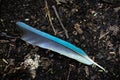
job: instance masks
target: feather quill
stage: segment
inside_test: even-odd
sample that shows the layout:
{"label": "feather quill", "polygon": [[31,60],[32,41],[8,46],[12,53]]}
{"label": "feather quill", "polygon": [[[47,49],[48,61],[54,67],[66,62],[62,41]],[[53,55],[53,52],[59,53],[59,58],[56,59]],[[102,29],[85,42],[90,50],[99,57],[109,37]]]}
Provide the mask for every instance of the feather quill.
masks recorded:
{"label": "feather quill", "polygon": [[51,35],[42,31],[36,29],[22,22],[17,22],[16,24],[26,33],[20,38],[23,40],[29,43],[30,44],[38,46],[42,48],[48,49],[58,53],[60,53],[60,54],[65,56],[76,60],[87,65],[93,65],[97,66],[103,70],[105,71],[105,69],[101,66],[99,65],[91,59],[90,59],[86,53],[81,49],[77,47],[72,44],[65,41],[61,39]]}

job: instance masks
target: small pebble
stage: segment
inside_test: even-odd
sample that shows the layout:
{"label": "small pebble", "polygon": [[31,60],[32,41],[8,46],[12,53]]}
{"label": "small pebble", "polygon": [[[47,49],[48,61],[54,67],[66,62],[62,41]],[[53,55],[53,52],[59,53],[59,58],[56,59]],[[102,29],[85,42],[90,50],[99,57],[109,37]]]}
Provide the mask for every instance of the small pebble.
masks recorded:
{"label": "small pebble", "polygon": [[29,21],[31,19],[26,18],[25,21]]}

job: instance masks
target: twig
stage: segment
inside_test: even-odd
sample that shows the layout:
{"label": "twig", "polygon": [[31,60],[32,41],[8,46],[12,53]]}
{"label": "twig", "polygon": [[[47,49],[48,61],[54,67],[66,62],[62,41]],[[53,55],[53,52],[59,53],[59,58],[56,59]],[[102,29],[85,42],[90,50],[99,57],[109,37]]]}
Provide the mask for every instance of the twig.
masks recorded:
{"label": "twig", "polygon": [[99,40],[101,39],[108,34],[109,34],[109,31],[107,32],[101,36],[100,35]]}
{"label": "twig", "polygon": [[3,58],[4,59],[2,59],[4,63],[8,64],[8,61],[7,60]]}
{"label": "twig", "polygon": [[90,73],[89,72],[88,66],[85,66],[86,77],[88,77]]}
{"label": "twig", "polygon": [[53,25],[51,18],[50,11],[49,10],[47,1],[45,0],[45,5],[47,14],[49,19],[50,25],[51,25],[55,35],[57,34],[57,33]]}
{"label": "twig", "polygon": [[69,70],[67,78],[67,80],[69,80],[71,69],[72,71],[73,65],[70,64],[69,66]]}
{"label": "twig", "polygon": [[119,50],[118,55],[120,55],[120,44],[119,46]]}
{"label": "twig", "polygon": [[55,6],[53,5],[52,7],[57,17],[60,24],[64,31],[67,38],[69,38],[68,33],[68,32],[64,26],[59,16]]}

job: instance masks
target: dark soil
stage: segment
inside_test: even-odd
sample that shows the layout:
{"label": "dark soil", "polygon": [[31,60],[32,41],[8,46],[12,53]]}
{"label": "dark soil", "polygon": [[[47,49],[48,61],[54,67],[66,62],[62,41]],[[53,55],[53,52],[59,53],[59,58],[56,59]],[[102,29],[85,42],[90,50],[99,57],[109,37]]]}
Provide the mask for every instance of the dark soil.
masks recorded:
{"label": "dark soil", "polygon": [[[119,60],[120,50],[120,1],[118,0],[62,0],[58,5],[57,0],[46,0],[48,2],[48,6],[51,16],[52,21],[55,29],[57,33],[56,36],[50,24],[49,18],[48,18],[45,4],[45,0],[4,0],[0,0],[0,80],[119,80],[120,74],[120,64]],[[31,45],[21,40],[20,37],[22,34],[20,30],[16,24],[14,24],[18,21],[22,21],[36,28],[65,40],[72,43],[86,51],[89,56],[90,57],[96,62],[102,66],[107,70],[108,70],[108,73],[102,72],[99,68],[85,65],[74,60],[66,57],[54,52],[34,46]],[[68,32],[69,38],[66,37],[65,33],[60,24],[58,20],[52,7],[53,5],[55,6],[62,22]],[[27,59],[36,60],[37,60],[38,66],[33,69],[30,68],[35,66],[27,65],[26,61]]]}

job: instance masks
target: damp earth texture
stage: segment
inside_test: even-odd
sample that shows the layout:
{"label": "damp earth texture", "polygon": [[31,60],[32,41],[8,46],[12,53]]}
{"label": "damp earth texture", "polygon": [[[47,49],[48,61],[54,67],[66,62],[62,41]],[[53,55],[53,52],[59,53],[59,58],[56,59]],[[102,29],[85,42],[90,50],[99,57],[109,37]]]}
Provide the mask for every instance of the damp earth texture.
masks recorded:
{"label": "damp earth texture", "polygon": [[[120,1],[118,0],[0,0],[0,80],[119,80],[120,74],[120,66],[119,61],[120,57]],[[89,57],[100,65],[104,67],[108,72],[107,73],[103,71],[97,67],[93,66],[89,66],[59,54],[55,52],[37,47],[38,46],[31,45],[20,39],[20,38],[24,33],[16,24],[19,20],[27,24],[32,26],[37,29],[45,32],[60,38],[75,45],[80,48],[81,48],[87,53]]]}

